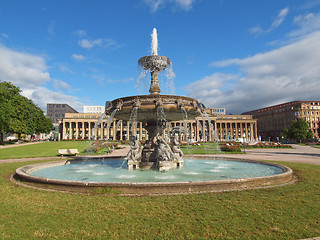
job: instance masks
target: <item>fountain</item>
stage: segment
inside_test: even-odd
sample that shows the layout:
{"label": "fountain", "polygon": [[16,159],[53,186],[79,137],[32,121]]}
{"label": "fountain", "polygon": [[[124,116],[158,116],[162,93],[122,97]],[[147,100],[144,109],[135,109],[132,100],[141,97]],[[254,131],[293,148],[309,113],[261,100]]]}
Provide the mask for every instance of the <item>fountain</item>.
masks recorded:
{"label": "fountain", "polygon": [[156,169],[162,171],[178,168],[183,166],[183,154],[179,147],[179,140],[174,131],[168,140],[163,134],[168,122],[182,120],[183,116],[182,113],[194,119],[200,110],[198,101],[192,98],[172,95],[160,95],[160,91],[158,76],[160,71],[164,70],[171,64],[171,60],[167,57],[158,55],[157,47],[158,45],[157,32],[154,27],[152,36],[151,55],[140,58],[138,62],[140,66],[151,74],[150,95],[143,95],[120,98],[108,103],[106,107],[106,114],[110,115],[116,111],[115,117],[116,119],[129,121],[133,111],[136,113],[135,121],[142,122],[148,133],[148,139],[144,145],[140,146],[139,140],[134,135],[130,137],[131,145],[130,151],[127,157],[127,164],[129,169]]}
{"label": "fountain", "polygon": [[[85,158],[77,157],[71,160],[59,161],[29,165],[16,169],[15,177],[23,181],[17,183],[34,187],[55,189],[60,190],[88,192],[92,193],[92,189],[113,190],[123,194],[166,194],[189,193],[235,190],[283,185],[292,182],[292,170],[284,166],[262,162],[246,160],[237,160],[229,158],[200,157],[184,156],[179,146],[182,133],[188,138],[187,119],[201,116],[204,121],[209,118],[203,110],[203,105],[193,98],[173,95],[161,95],[158,78],[159,72],[163,71],[171,65],[171,61],[168,57],[158,55],[158,45],[156,28],[152,35],[152,55],[140,58],[138,62],[140,66],[151,74],[150,94],[119,98],[106,103],[106,111],[103,116],[110,115],[105,126],[109,128],[114,116],[118,121],[116,129],[121,121],[128,121],[130,144],[130,150],[125,159],[121,158],[102,157]],[[137,138],[136,129],[137,122],[142,122],[144,127],[147,131],[147,141],[142,145]],[[164,133],[169,122],[183,120],[183,126],[173,127],[168,138]],[[210,131],[214,132],[213,127],[209,122],[205,130],[197,119],[197,123],[202,127],[202,138],[206,138],[205,133]]]}

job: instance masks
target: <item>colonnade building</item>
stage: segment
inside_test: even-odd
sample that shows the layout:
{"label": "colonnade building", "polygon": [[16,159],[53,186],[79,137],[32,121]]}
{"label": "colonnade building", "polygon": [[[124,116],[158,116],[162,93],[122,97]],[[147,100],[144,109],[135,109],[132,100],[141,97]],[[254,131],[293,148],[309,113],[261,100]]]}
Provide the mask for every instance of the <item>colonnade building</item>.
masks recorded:
{"label": "colonnade building", "polygon": [[299,118],[304,118],[309,125],[309,129],[313,134],[314,138],[319,138],[319,131],[320,109],[320,101],[294,101],[285,103],[268,107],[255,110],[248,112],[242,113],[246,115],[251,114],[253,118],[258,120],[258,133],[262,138],[264,140],[268,140],[269,138],[272,140],[276,140],[277,136],[279,138],[281,133],[283,132],[285,128],[289,129],[293,121]]}
{"label": "colonnade building", "polygon": [[[241,140],[244,136],[247,141],[253,141],[258,139],[257,134],[257,120],[253,119],[251,115],[214,115],[208,111],[210,122],[206,119],[199,117],[190,120],[169,122],[164,132],[165,137],[169,135],[172,128],[182,126],[188,129],[188,136],[186,135],[182,138],[187,138],[192,141],[226,141]],[[106,127],[108,116],[102,119],[101,123],[97,124],[101,114],[93,113],[66,113],[64,118],[59,121],[59,140],[68,140],[93,139],[116,140],[128,140],[130,130],[130,134],[135,136],[140,140],[147,140],[148,135],[143,123],[139,122],[133,127],[128,121],[117,120],[115,117],[110,124]]]}

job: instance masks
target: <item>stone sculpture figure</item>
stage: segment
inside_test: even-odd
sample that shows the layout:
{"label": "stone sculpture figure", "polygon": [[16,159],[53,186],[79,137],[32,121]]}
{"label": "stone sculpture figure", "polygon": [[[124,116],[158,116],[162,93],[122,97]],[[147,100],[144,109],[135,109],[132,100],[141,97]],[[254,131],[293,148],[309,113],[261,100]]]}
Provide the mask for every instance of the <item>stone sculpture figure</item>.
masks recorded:
{"label": "stone sculpture figure", "polygon": [[137,138],[133,136],[130,139],[130,149],[126,157],[127,160],[136,161],[141,161],[142,151],[141,145],[139,141],[139,140],[135,139]]}
{"label": "stone sculpture figure", "polygon": [[183,153],[179,146],[179,142],[178,138],[179,136],[175,134],[173,134],[171,138],[171,142],[172,144],[171,148],[173,153],[174,153],[174,157],[177,161],[178,160],[183,157],[184,154]]}
{"label": "stone sculpture figure", "polygon": [[155,150],[155,159],[158,161],[172,161],[174,157],[174,155],[169,145],[162,136],[161,137],[158,133],[154,139]]}

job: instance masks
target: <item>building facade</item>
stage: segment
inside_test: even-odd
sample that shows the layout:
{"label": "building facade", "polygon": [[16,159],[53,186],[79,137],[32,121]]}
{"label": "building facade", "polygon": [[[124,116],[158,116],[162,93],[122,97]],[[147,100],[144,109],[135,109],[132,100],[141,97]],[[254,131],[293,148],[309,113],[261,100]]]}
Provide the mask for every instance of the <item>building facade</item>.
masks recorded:
{"label": "building facade", "polygon": [[105,112],[105,106],[84,106],[83,109],[83,113],[99,113],[101,114]]}
{"label": "building facade", "polygon": [[314,138],[319,138],[319,134],[318,131],[319,127],[320,109],[320,101],[293,101],[277,105],[259,109],[248,112],[242,113],[246,115],[251,114],[258,122],[258,133],[262,138],[262,140],[275,140],[280,137],[280,133],[281,134],[285,128],[290,128],[292,122],[298,118],[304,118],[308,124],[310,129],[313,134]]}
{"label": "building facade", "polygon": [[218,115],[226,115],[226,108],[210,108],[210,112],[213,114]]}
{"label": "building facade", "polygon": [[[195,119],[182,121],[168,122],[167,127],[164,131],[164,135],[168,137],[172,128],[182,126],[186,127],[188,130],[188,135],[183,136],[184,141],[187,138],[193,141],[227,141],[238,140],[246,137],[247,141],[252,141],[257,140],[257,120],[252,118],[250,115],[214,115],[209,113],[208,116],[210,122],[206,119],[199,117]],[[98,121],[102,114],[86,113],[66,113],[64,118],[59,121],[59,140],[71,139],[94,139],[117,140],[129,140],[129,132],[140,140],[148,140],[147,132],[142,122],[139,122],[134,126],[126,121],[118,120],[115,117],[107,127],[107,122],[108,116],[102,119],[99,124]]]}
{"label": "building facade", "polygon": [[78,113],[78,112],[67,104],[63,104],[49,103],[47,105],[47,117],[51,119],[54,124],[59,122],[58,121],[58,120],[63,118],[64,117],[66,113]]}

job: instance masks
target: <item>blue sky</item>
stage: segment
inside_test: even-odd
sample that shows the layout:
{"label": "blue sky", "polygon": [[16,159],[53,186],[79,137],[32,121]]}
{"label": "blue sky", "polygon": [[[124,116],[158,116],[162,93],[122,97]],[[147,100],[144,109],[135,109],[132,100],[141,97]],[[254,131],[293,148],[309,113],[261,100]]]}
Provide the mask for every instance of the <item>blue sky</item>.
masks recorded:
{"label": "blue sky", "polygon": [[122,97],[148,93],[148,88],[136,87],[136,83],[139,73],[137,62],[139,58],[150,54],[151,34],[154,27],[158,29],[159,54],[169,57],[173,63],[173,70],[176,76],[174,80],[175,91],[166,87],[166,81],[161,82],[162,94],[175,94],[193,97],[204,103],[208,107],[226,107],[227,113],[236,114],[255,109],[294,100],[319,100],[320,60],[320,0],[241,0],[140,0],[132,1],[70,0],[66,1],[58,0],[2,0],[0,4],[0,81],[10,81],[21,88],[24,94],[45,110],[46,103],[67,103],[81,112],[83,105],[104,105],[106,101]]}

